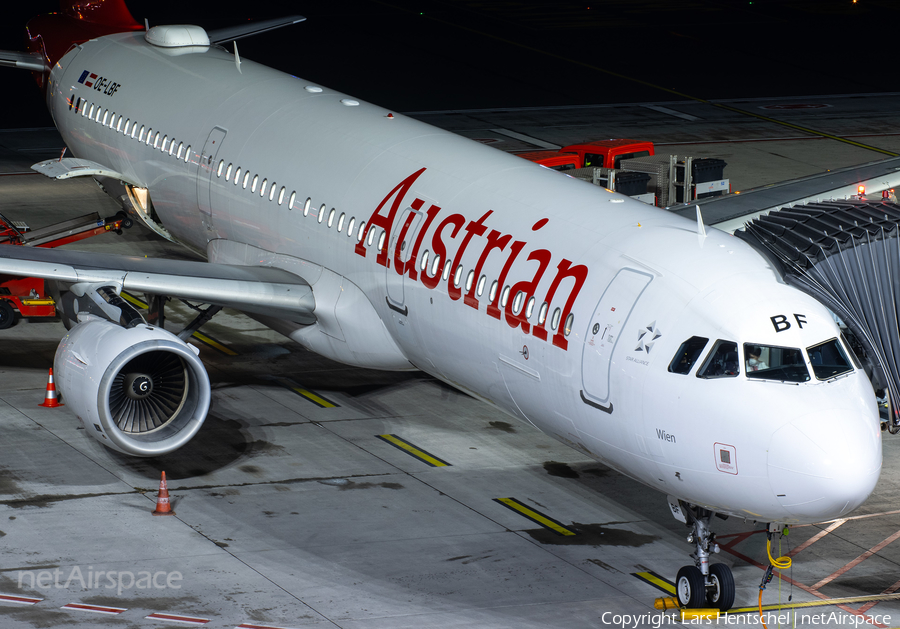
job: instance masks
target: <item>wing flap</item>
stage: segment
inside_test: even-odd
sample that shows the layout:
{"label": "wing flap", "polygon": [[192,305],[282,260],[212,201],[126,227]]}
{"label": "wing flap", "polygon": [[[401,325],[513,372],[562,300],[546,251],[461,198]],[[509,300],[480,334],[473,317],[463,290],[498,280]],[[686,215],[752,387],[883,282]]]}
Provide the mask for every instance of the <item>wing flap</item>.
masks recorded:
{"label": "wing flap", "polygon": [[19,276],[30,276],[67,282],[110,282],[128,290],[194,300],[259,314],[266,314],[304,324],[315,323],[315,300],[311,287],[304,279],[281,269],[266,267],[237,266],[204,262],[135,257],[77,251],[11,246],[1,246],[0,251],[0,273]]}

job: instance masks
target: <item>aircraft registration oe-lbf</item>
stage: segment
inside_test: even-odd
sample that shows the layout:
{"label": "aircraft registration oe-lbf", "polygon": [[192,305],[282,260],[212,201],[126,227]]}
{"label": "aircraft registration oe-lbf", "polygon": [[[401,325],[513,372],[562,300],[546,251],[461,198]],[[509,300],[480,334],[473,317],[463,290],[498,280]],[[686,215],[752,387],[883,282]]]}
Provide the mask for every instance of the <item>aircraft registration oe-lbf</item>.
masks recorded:
{"label": "aircraft registration oe-lbf", "polygon": [[157,456],[182,446],[200,429],[210,402],[209,380],[195,350],[174,334],[148,324],[118,295],[123,289],[185,298],[246,311],[313,351],[342,363],[382,370],[422,370],[668,496],[673,515],[690,525],[695,564],[680,569],[676,586],[682,605],[730,608],[735,597],[731,569],[708,559],[718,548],[709,521],[716,514],[775,524],[812,523],[844,516],[864,502],[879,478],[882,457],[879,419],[872,387],[826,307],[783,282],[766,258],[733,236],[572,178],[326,88],[246,60],[217,44],[303,19],[278,20],[206,33],[200,26],[144,26],[136,23],[121,0],[61,0],[61,12],[28,22],[28,53],[1,53],[5,63],[33,71],[71,156],[33,167],[51,177],[92,176],[145,227],[205,257],[209,262],[178,262],[23,247],[0,249],[0,272],[48,278],[62,288],[63,316],[70,328],[54,360],[59,390],[90,435],[112,449],[138,456]]}

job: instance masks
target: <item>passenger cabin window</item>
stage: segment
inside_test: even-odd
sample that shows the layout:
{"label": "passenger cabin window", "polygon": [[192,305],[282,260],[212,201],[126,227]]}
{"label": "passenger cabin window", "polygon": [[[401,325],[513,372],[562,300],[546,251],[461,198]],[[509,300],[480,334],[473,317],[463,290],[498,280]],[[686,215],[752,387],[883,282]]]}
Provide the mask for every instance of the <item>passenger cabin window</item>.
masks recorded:
{"label": "passenger cabin window", "polygon": [[708,342],[707,338],[695,336],[682,343],[675,355],[668,368],[669,372],[685,375],[689,374]]}
{"label": "passenger cabin window", "polygon": [[567,317],[565,323],[564,333],[567,338],[570,335],[574,326],[574,313],[570,313]]}
{"label": "passenger cabin window", "polygon": [[832,340],[807,348],[807,352],[816,378],[820,380],[827,380],[846,373],[852,372],[853,370],[837,338]]}
{"label": "passenger cabin window", "polygon": [[714,346],[702,368],[698,372],[697,377],[704,378],[735,377],[740,373],[737,346],[736,342],[718,340]]}
{"label": "passenger cabin window", "polygon": [[744,344],[744,352],[748,378],[775,380],[786,382],[805,382],[811,379],[801,350],[797,348],[789,348],[751,344]]}

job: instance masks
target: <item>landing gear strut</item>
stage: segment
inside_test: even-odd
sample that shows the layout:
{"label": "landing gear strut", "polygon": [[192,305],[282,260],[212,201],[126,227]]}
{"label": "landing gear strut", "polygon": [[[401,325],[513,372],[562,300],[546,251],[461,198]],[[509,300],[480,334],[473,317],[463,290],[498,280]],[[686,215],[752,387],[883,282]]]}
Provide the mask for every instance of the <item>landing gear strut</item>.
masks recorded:
{"label": "landing gear strut", "polygon": [[731,569],[725,564],[717,563],[710,565],[709,560],[710,554],[720,552],[714,533],[709,529],[710,520],[714,513],[708,510],[669,498],[669,502],[674,516],[680,521],[684,522],[693,529],[686,539],[690,543],[695,544],[695,552],[691,554],[696,565],[683,567],[677,572],[676,583],[676,595],[680,606],[691,608],[713,607],[725,611],[733,605],[735,594],[735,586]]}

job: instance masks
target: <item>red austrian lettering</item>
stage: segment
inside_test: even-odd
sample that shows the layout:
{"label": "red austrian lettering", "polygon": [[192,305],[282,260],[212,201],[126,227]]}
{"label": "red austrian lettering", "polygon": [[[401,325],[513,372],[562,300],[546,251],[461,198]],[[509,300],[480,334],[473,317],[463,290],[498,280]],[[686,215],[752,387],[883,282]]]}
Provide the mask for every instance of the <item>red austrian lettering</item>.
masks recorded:
{"label": "red austrian lettering", "polygon": [[[454,264],[458,267],[461,263],[466,250],[471,239],[475,235],[480,236],[484,234],[487,228],[483,223],[494,211],[488,210],[481,218],[476,221],[471,221],[465,228],[466,234],[455,256]],[[452,300],[459,300],[461,296],[461,288],[456,285],[454,281],[448,281],[448,293]]]}
{"label": "red austrian lettering", "polygon": [[[417,237],[409,258],[406,262],[405,267],[406,272],[411,280],[416,280],[418,277],[418,271],[416,267],[416,263],[422,242],[425,235],[429,228],[431,223],[440,211],[440,207],[432,204],[427,211],[424,224],[419,229]],[[414,207],[417,211],[423,202],[418,199],[415,201],[419,203],[419,207]],[[423,268],[423,276],[426,271]]]}
{"label": "red austrian lettering", "polygon": [[[446,263],[446,247],[442,239],[443,229],[449,225],[453,225],[450,237],[455,238],[465,222],[465,217],[460,214],[452,214],[441,221],[434,233],[432,239],[432,248],[436,257]],[[427,271],[422,273],[421,280],[424,285],[430,289],[434,289],[439,283],[441,279],[441,272],[440,266],[433,277],[428,275]]]}
{"label": "red austrian lettering", "polygon": [[[478,261],[475,268],[475,277],[480,278],[482,269],[490,252],[495,249],[502,251],[513,237],[510,235],[505,235],[501,237],[500,232],[493,230],[488,234],[487,240],[487,244]],[[469,306],[478,309],[479,303],[475,295],[478,282],[474,282],[464,298],[464,303]]]}
{"label": "red austrian lettering", "polygon": [[[381,227],[385,232],[384,246],[379,250],[375,261],[382,266],[389,266],[388,250],[391,236],[391,230],[397,211],[401,205],[404,198],[412,185],[426,169],[421,168],[398,184],[382,200],[372,214],[367,224],[366,234],[377,227]],[[363,238],[355,245],[355,252],[359,255],[366,257],[366,246],[367,238]],[[382,209],[392,200],[390,208],[386,215],[381,214]]]}
{"label": "red austrian lettering", "polygon": [[[571,260],[563,259],[558,265],[558,272],[549,289],[545,301],[551,304],[562,281],[567,278],[573,278],[573,286],[568,296],[559,321],[559,326],[552,340],[553,345],[567,351],[567,342],[564,331],[567,319],[578,295],[586,280],[588,273],[587,267],[582,265],[572,266]],[[539,326],[534,327],[533,334],[539,338],[546,340],[547,332],[544,326],[546,321]]]}
{"label": "red austrian lettering", "polygon": [[508,274],[516,258],[526,243],[521,241],[514,241],[510,249],[510,255],[505,263],[498,280],[498,289],[496,294],[491,302],[488,306],[486,312],[490,316],[500,320],[501,318],[501,311],[498,305],[501,299],[503,292],[503,288]]}
{"label": "red austrian lettering", "polygon": [[[510,295],[505,308],[505,320],[513,328],[521,326],[523,333],[527,334],[531,330],[526,315],[526,303],[533,296],[542,277],[553,255],[548,251],[541,248],[530,253],[527,259],[529,261],[534,260],[539,263],[539,267],[532,279],[527,281],[518,282],[511,288]],[[515,299],[521,291],[523,297],[520,301]],[[515,306],[519,307],[519,313],[514,312]]]}
{"label": "red austrian lettering", "polygon": [[394,268],[398,275],[403,275],[406,269],[406,265],[402,258],[402,254],[405,247],[407,235],[411,225],[417,216],[415,212],[409,211],[407,215],[395,244],[393,256]]}

